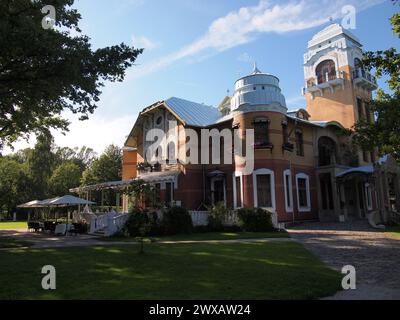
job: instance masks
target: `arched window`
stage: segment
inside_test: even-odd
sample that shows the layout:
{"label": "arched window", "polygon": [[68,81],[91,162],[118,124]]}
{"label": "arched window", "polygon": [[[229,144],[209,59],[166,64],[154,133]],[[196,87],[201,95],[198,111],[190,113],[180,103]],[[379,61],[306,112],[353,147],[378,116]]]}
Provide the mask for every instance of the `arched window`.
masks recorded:
{"label": "arched window", "polygon": [[333,60],[325,60],[318,64],[317,68],[316,69],[316,76],[319,84],[332,80],[336,79],[336,69],[335,64]]}
{"label": "arched window", "polygon": [[354,61],[354,65],[355,69],[361,68],[362,66],[361,60],[359,58],[355,58]]}
{"label": "arched window", "polygon": [[362,68],[362,63],[360,59],[359,58],[355,58],[354,61],[354,78],[363,77],[365,77],[365,71],[363,67]]}

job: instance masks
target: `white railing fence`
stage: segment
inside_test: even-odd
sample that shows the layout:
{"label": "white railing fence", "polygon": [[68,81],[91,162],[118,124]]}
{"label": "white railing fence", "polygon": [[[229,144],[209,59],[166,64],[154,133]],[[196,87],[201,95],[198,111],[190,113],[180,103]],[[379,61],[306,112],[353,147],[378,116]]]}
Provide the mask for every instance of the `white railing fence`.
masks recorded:
{"label": "white railing fence", "polygon": [[[111,236],[117,233],[122,230],[127,220],[128,220],[129,214],[123,213],[125,214],[115,213],[108,213],[92,215],[90,222],[90,229],[89,233],[92,234],[96,233],[98,231],[104,231],[104,236]],[[193,226],[197,227],[200,226],[207,226],[208,222],[208,211],[189,211],[192,220]],[[229,226],[239,225],[239,219],[238,215],[236,211],[230,211],[226,216],[223,222],[224,225]],[[275,227],[280,227],[278,222],[276,213],[272,215],[272,221]],[[163,217],[162,212],[157,212],[158,218],[161,221]]]}
{"label": "white railing fence", "polygon": [[110,213],[97,213],[91,217],[90,224],[90,232],[88,233],[95,233],[95,232],[104,230],[108,227],[110,219],[114,217],[119,214],[112,212]]}
{"label": "white railing fence", "polygon": [[206,226],[208,223],[208,211],[189,211],[189,213],[192,219],[193,226]]}
{"label": "white railing fence", "polygon": [[106,236],[110,236],[114,235],[122,230],[125,224],[128,219],[129,215],[127,214],[118,214],[118,215],[111,217],[109,217],[108,222],[107,229],[106,227],[105,234]]}

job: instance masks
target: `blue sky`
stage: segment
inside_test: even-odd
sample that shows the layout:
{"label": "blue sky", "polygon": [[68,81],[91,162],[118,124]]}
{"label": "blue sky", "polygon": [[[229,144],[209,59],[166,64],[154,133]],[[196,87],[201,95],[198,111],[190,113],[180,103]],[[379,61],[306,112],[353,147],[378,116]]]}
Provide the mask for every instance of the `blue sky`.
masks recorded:
{"label": "blue sky", "polygon": [[[329,24],[329,17],[340,23],[343,17],[341,10],[344,5],[354,5],[357,10],[356,30],[350,30],[360,39],[367,51],[398,47],[399,41],[391,32],[389,19],[398,8],[389,1],[377,0],[306,0],[265,1],[260,0],[115,0],[77,0],[74,5],[82,15],[81,28],[90,37],[95,48],[123,42],[147,49],[137,60],[138,65],[130,69],[124,83],[106,84],[98,108],[89,121],[80,122],[68,114],[72,122],[71,129],[65,136],[55,133],[56,144],[73,147],[87,145],[100,152],[110,143],[122,145],[140,110],[153,102],[175,96],[198,102],[217,106],[229,89],[232,94],[234,81],[239,77],[249,73],[255,60],[262,71],[274,74],[280,78],[280,84],[289,108],[305,107],[305,102],[299,93],[304,81],[302,63],[307,43],[314,34]],[[16,149],[27,146],[25,142],[16,143]]]}

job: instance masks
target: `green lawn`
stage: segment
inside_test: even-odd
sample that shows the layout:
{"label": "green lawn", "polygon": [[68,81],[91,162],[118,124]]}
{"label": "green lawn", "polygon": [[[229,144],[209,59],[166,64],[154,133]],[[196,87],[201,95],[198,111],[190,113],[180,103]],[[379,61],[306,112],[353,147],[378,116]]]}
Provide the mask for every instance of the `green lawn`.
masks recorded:
{"label": "green lawn", "polygon": [[[300,244],[293,242],[276,242],[254,243],[214,244],[184,244],[170,245],[153,243],[145,246],[146,254],[139,254],[137,245],[124,246],[45,249],[16,249],[0,252],[0,299],[228,299],[310,299],[331,295],[340,289],[341,275],[325,266]],[[57,290],[49,292],[41,289],[41,268],[45,265],[52,265],[56,267],[57,277]]]}
{"label": "green lawn", "polygon": [[14,248],[27,247],[31,246],[31,243],[27,241],[22,241],[11,238],[5,237],[0,237],[0,248]]}
{"label": "green lawn", "polygon": [[0,230],[10,229],[11,230],[18,229],[22,229],[27,228],[27,222],[0,222]]}
{"label": "green lawn", "polygon": [[386,232],[391,236],[396,238],[400,238],[400,227],[398,226],[396,227],[391,227],[386,229]]}
{"label": "green lawn", "polygon": [[[190,241],[213,240],[226,240],[249,239],[276,238],[289,238],[290,236],[288,232],[284,231],[278,232],[208,232],[202,233],[182,234],[171,236],[156,237],[152,237],[151,240],[156,241]],[[112,237],[110,238],[105,238],[105,240],[110,241],[120,241],[125,242],[136,241],[138,238],[120,237]]]}

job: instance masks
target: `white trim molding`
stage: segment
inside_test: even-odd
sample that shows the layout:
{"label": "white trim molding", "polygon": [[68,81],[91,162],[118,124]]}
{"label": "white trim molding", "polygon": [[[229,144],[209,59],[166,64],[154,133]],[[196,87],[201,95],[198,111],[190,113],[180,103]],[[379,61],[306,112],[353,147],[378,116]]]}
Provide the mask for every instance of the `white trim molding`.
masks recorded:
{"label": "white trim molding", "polygon": [[[307,174],[303,173],[300,173],[296,174],[296,187],[297,199],[297,203],[298,211],[301,212],[310,212],[311,210],[311,203],[310,188],[309,177]],[[305,179],[306,181],[307,204],[307,206],[300,206],[299,188],[298,181],[300,179]]]}
{"label": "white trim molding", "polygon": [[[235,171],[233,174],[233,203],[234,209],[238,209],[243,207],[243,198],[244,200],[243,191],[243,176],[242,172],[238,171]],[[240,192],[241,202],[240,200],[241,206],[237,206],[238,201],[237,200],[236,180],[236,179],[238,176],[240,179]]]}
{"label": "white trim molding", "polygon": [[270,175],[270,176],[271,199],[272,207],[261,207],[274,213],[276,212],[276,208],[275,189],[275,182],[274,171],[265,168],[261,168],[254,171],[253,172],[253,191],[254,203],[254,207],[258,208],[258,204],[257,183],[257,175]]}
{"label": "white trim molding", "polygon": [[[289,169],[283,171],[284,188],[285,202],[285,209],[288,214],[289,212],[293,212],[293,192],[292,177],[291,170]],[[287,177],[289,177],[288,181],[288,185],[287,182]],[[289,192],[289,199],[288,196],[288,190]]]}

